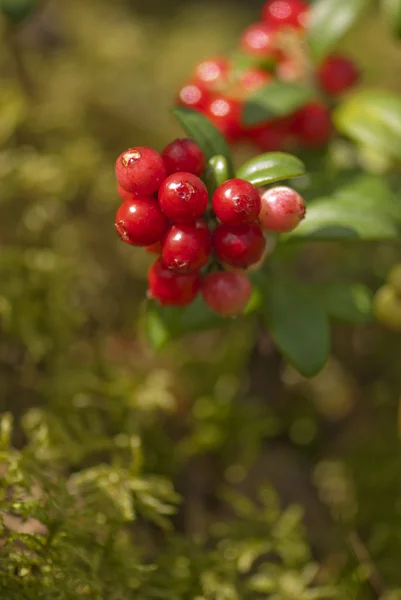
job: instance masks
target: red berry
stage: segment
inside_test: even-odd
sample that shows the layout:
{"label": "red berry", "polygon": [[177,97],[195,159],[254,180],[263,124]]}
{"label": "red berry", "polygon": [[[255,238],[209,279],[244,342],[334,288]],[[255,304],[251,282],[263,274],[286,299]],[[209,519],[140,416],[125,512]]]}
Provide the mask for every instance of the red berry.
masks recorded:
{"label": "red berry", "polygon": [[288,26],[298,28],[305,28],[307,24],[308,8],[308,4],[302,0],[268,0],[265,4],[262,11],[262,19],[275,28],[280,28],[283,26]]}
{"label": "red berry", "polygon": [[203,182],[196,176],[190,173],[178,172],[170,175],[166,178],[160,188],[158,197],[160,206],[164,214],[171,220],[178,223],[185,223],[192,222],[199,218],[205,212],[208,202],[208,194],[207,189]]}
{"label": "red berry", "polygon": [[211,235],[209,229],[204,221],[198,221],[193,224],[180,224],[171,226],[163,241],[162,259],[165,265],[170,269],[178,273],[191,273],[199,270],[206,264],[210,256],[212,247]]}
{"label": "red berry", "polygon": [[241,115],[242,103],[238,100],[219,95],[212,99],[212,100],[207,106],[205,110],[206,115],[220,132],[230,141],[237,140],[242,131],[241,120]]}
{"label": "red berry", "polygon": [[359,76],[359,72],[354,63],[347,58],[339,55],[331,55],[325,59],[323,63],[320,66],[318,72],[318,77],[321,88],[328,94],[333,95],[341,94],[342,93],[354,85],[358,80]]}
{"label": "red berry", "polygon": [[117,184],[117,192],[122,201],[130,201],[137,197],[138,197],[136,193],[126,191],[125,189],[120,186],[122,185]]}
{"label": "red berry", "polygon": [[118,184],[127,191],[135,193],[139,195],[149,196],[157,191],[167,174],[163,160],[158,152],[151,148],[139,146],[130,149],[120,155],[116,162],[116,173]]}
{"label": "red berry", "polygon": [[266,152],[281,150],[284,146],[290,134],[289,129],[289,119],[278,119],[262,125],[251,128],[248,132],[249,137],[258,147],[261,151]]}
{"label": "red berry", "polygon": [[262,232],[260,228],[257,224],[245,224],[237,226],[233,226],[222,224],[215,229],[213,235],[213,244],[216,255],[223,263],[239,268],[245,268],[259,261],[263,254],[265,246],[265,240]]}
{"label": "red berry", "polygon": [[165,216],[160,209],[156,199],[149,197],[142,196],[129,201],[123,202],[118,209],[115,218],[115,228],[121,240],[129,244],[137,246],[148,246],[155,243],[161,239],[165,233],[168,227],[168,222]]}
{"label": "red berry", "polygon": [[213,311],[224,317],[235,316],[242,314],[244,309],[248,303],[252,294],[252,286],[247,276],[243,273],[222,271],[209,274],[203,279],[201,292],[206,305]]}
{"label": "red berry", "polygon": [[201,285],[201,279],[199,273],[191,274],[178,274],[173,272],[166,267],[160,259],[157,259],[155,263],[150,267],[148,274],[148,296],[158,300],[161,305],[182,306],[188,305],[194,300],[200,289]]}
{"label": "red berry", "polygon": [[261,196],[261,201],[262,205],[259,220],[262,228],[268,231],[279,233],[283,233],[291,231],[296,228],[305,216],[306,208],[304,199],[294,190],[285,186],[277,186],[263,192]]}
{"label": "red berry", "polygon": [[241,179],[235,178],[225,182],[216,189],[212,199],[213,209],[216,215],[223,223],[231,225],[239,225],[243,223],[253,223],[257,218],[261,208],[261,203],[260,196],[256,188],[250,183]]}
{"label": "red berry", "polygon": [[243,71],[240,75],[238,81],[239,84],[242,89],[247,92],[253,92],[265,86],[271,82],[274,76],[271,73],[260,68],[248,68]]}
{"label": "red berry", "polygon": [[204,109],[210,100],[210,94],[205,87],[200,84],[196,82],[191,82],[181,88],[179,94],[177,103],[182,106],[189,108],[201,110]]}
{"label": "red berry", "polygon": [[205,155],[199,146],[192,139],[177,139],[165,147],[162,154],[167,170],[169,174],[177,172],[188,172],[200,176],[204,170],[206,165]]}
{"label": "red berry", "polygon": [[195,68],[195,78],[197,82],[203,84],[207,89],[214,90],[218,89],[223,84],[226,82],[227,76],[229,69],[229,61],[224,57],[213,57],[204,60],[197,64]]}
{"label": "red berry", "polygon": [[323,145],[327,143],[332,135],[332,124],[329,109],[322,103],[317,101],[307,105],[299,110],[294,116],[293,121],[293,132],[298,138],[300,142],[306,146],[314,147]]}
{"label": "red berry", "polygon": [[270,57],[275,58],[277,53],[275,42],[275,33],[272,29],[269,24],[261,22],[262,23],[255,23],[246,28],[241,36],[240,43],[242,50],[249,54],[260,57],[268,58]]}

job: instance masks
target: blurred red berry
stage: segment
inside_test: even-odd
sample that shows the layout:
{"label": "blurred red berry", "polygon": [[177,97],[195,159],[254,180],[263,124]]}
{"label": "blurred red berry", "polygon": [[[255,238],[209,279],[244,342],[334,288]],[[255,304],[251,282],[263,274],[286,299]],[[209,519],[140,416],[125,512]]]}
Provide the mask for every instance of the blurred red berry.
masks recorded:
{"label": "blurred red berry", "polygon": [[212,245],[211,234],[204,220],[191,224],[179,224],[171,226],[163,240],[162,261],[170,269],[178,273],[192,273],[202,268],[207,262],[210,256]]}
{"label": "blurred red berry", "polygon": [[242,103],[238,100],[219,95],[214,98],[206,107],[205,114],[220,132],[231,142],[236,140],[242,134],[241,117]]}
{"label": "blurred red berry", "polygon": [[167,145],[162,152],[162,157],[166,166],[168,174],[171,174],[177,172],[187,172],[199,176],[203,173],[206,165],[206,159],[204,154],[200,147],[191,139],[177,139],[168,145]]}
{"label": "blurred red berry", "polygon": [[277,186],[263,192],[261,196],[261,209],[259,219],[262,228],[268,231],[279,233],[289,232],[296,228],[305,216],[306,208],[304,199],[294,190],[285,186]]}
{"label": "blurred red berry", "polygon": [[235,178],[225,182],[216,189],[212,199],[213,209],[218,219],[224,223],[231,225],[239,225],[243,223],[253,223],[257,218],[261,208],[261,203],[260,196],[256,188],[250,183],[241,179]]}
{"label": "blurred red berry", "polygon": [[210,100],[210,92],[202,85],[196,82],[190,82],[182,87],[179,92],[177,101],[178,105],[188,108],[200,110],[204,109]]}
{"label": "blurred red berry", "polygon": [[327,94],[334,95],[341,94],[356,84],[359,77],[359,72],[354,62],[347,58],[339,55],[331,55],[325,59],[318,69],[318,79],[321,87]]}
{"label": "blurred red berry", "polygon": [[148,274],[148,297],[155,299],[162,305],[179,306],[184,306],[189,304],[194,300],[200,289],[201,285],[201,279],[199,273],[191,274],[177,274],[168,269],[163,263],[161,259],[157,259],[155,263],[150,268]]}
{"label": "blurred red berry", "polygon": [[278,28],[285,26],[288,26],[296,28],[304,28],[307,26],[308,4],[302,0],[268,0],[263,7],[262,14],[263,20],[273,27]]}
{"label": "blurred red berry", "polygon": [[196,176],[191,173],[179,172],[170,175],[165,179],[160,188],[158,196],[161,209],[166,216],[171,220],[178,223],[185,223],[192,222],[201,217],[207,208],[208,200],[208,192],[204,183]]}
{"label": "blurred red berry", "polygon": [[269,84],[273,79],[273,75],[269,72],[260,68],[248,68],[243,71],[240,75],[238,79],[238,83],[242,90],[250,93],[255,91]]}
{"label": "blurred red berry", "polygon": [[137,246],[148,246],[157,242],[163,237],[168,227],[168,222],[165,216],[162,212],[157,202],[154,198],[141,196],[125,202],[120,205],[117,211],[115,219],[115,228],[121,240],[129,244]]}
{"label": "blurred red berry", "polygon": [[269,152],[283,149],[286,141],[290,136],[289,123],[289,119],[282,118],[259,126],[251,127],[248,132],[248,136],[258,147],[263,152]]}
{"label": "blurred red berry", "polygon": [[333,129],[329,109],[321,102],[315,101],[300,109],[294,116],[292,130],[297,137],[300,143],[306,146],[313,147],[318,147],[327,143],[331,137]]}
{"label": "blurred red berry", "polygon": [[260,260],[263,254],[265,246],[265,240],[262,232],[260,228],[257,224],[246,224],[234,226],[222,224],[217,226],[213,233],[213,245],[216,255],[220,261],[228,265],[239,268],[246,268]]}
{"label": "blurred red berry", "polygon": [[240,41],[240,45],[243,51],[254,56],[265,58],[275,58],[277,54],[277,50],[275,44],[275,40],[276,34],[269,24],[262,22],[258,23],[255,23],[246,28],[242,34]]}
{"label": "blurred red berry", "polygon": [[305,75],[305,66],[302,61],[297,60],[292,57],[285,57],[279,61],[276,67],[276,76],[279,80],[287,82],[292,82],[301,80]]}
{"label": "blurred red berry", "polygon": [[196,66],[194,76],[197,82],[204,85],[208,90],[217,90],[226,82],[229,69],[229,61],[224,57],[212,57],[199,62]]}
{"label": "blurred red berry", "polygon": [[147,147],[139,146],[130,149],[120,155],[116,162],[116,175],[118,183],[124,190],[141,195],[149,196],[157,191],[167,174],[163,159],[157,151]]}
{"label": "blurred red berry", "polygon": [[237,273],[222,271],[209,274],[203,279],[201,293],[206,304],[211,310],[224,317],[237,316],[242,314],[252,295],[252,287],[250,282],[245,273]]}

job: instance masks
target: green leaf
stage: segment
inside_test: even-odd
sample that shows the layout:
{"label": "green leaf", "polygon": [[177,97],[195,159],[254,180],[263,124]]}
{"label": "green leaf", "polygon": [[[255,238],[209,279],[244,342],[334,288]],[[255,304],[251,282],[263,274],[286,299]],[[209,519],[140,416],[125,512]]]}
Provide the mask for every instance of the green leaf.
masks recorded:
{"label": "green leaf", "polygon": [[217,188],[219,186],[223,183],[229,179],[227,161],[224,156],[220,155],[211,158],[208,162],[208,165],[204,177],[205,182],[208,188],[209,194],[212,195]]}
{"label": "green leaf", "polygon": [[400,38],[401,36],[401,0],[381,0],[381,8],[384,16],[390,28],[394,35]]}
{"label": "green leaf", "polygon": [[341,283],[329,283],[327,284],[320,284],[315,286],[316,293],[322,303],[331,317],[339,321],[354,324],[364,324],[373,321],[372,305],[373,295],[370,289],[361,284]]}
{"label": "green leaf", "polygon": [[185,108],[176,108],[171,111],[183,128],[192,139],[200,146],[208,160],[217,155],[223,156],[227,162],[228,171],[230,178],[233,174],[233,166],[231,154],[229,147],[224,137],[204,115],[196,111]]}
{"label": "green leaf", "polygon": [[344,34],[348,31],[361,15],[371,2],[371,0],[318,0],[312,5],[310,13],[310,23],[308,31],[308,39],[313,59],[318,61],[324,58],[337,44]]}
{"label": "green leaf", "polygon": [[286,358],[303,376],[310,377],[315,375],[322,369],[328,358],[330,343],[330,330],[328,317],[314,290],[296,282],[284,282],[275,280],[267,283],[263,289],[264,304],[263,313],[266,325],[277,346]]}
{"label": "green leaf", "polygon": [[260,123],[273,118],[289,115],[304,105],[313,98],[314,92],[311,88],[307,88],[298,84],[279,82],[274,82],[262,88],[249,97],[243,109],[243,122],[248,125]]}
{"label": "green leaf", "polygon": [[367,241],[375,241],[401,239],[401,200],[380,177],[364,176],[358,178],[351,184],[339,189],[332,197],[325,197],[315,200],[308,205],[305,219],[294,231],[280,238],[280,243],[288,240],[304,238],[310,241],[340,240],[346,238],[357,238]]}
{"label": "green leaf", "polygon": [[16,24],[20,23],[30,16],[35,9],[39,2],[39,0],[0,0],[0,11],[11,21]]}
{"label": "green leaf", "polygon": [[256,157],[250,160],[240,167],[237,173],[237,177],[244,179],[256,186],[261,186],[282,180],[301,176],[305,174],[305,166],[301,160],[290,154],[279,152],[271,152]]}
{"label": "green leaf", "polygon": [[401,97],[393,93],[373,90],[371,91],[363,91],[344,101],[334,112],[334,121],[339,132],[349,137],[362,146],[370,147],[386,156],[401,160]]}

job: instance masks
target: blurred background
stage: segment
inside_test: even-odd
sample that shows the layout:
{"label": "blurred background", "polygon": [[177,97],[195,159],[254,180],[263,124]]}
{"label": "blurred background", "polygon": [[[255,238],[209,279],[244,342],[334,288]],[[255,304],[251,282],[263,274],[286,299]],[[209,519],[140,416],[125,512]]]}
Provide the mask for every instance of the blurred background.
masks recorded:
{"label": "blurred background", "polygon": [[[330,556],[332,569],[342,568],[344,547],[351,544],[351,553],[368,552],[385,588],[401,587],[401,468],[400,437],[401,337],[373,323],[358,327],[339,325],[333,330],[333,351],[324,372],[307,381],[287,366],[257,322],[236,321],[219,330],[189,335],[156,354],[149,345],[142,327],[147,269],[153,257],[119,242],[114,230],[114,214],[119,202],[115,189],[114,164],[116,155],[132,145],[149,145],[159,149],[183,133],[170,114],[179,85],[185,82],[195,63],[206,56],[232,51],[243,28],[257,19],[263,1],[146,0],[63,0],[40,3],[31,18],[16,30],[0,18],[0,412],[10,411],[16,419],[13,442],[18,449],[46,426],[49,446],[68,473],[104,459],[101,440],[111,439],[123,448],[133,431],[143,437],[145,470],[171,478],[183,501],[176,526],[189,536],[201,536],[216,511],[213,501],[216,488],[224,482],[252,496],[261,483],[271,482],[284,506],[295,502],[303,507],[309,541],[318,558]],[[298,269],[306,278],[319,273],[357,278],[377,290],[391,266],[401,258],[399,245],[329,245],[304,249]],[[362,66],[364,84],[401,92],[401,48],[372,11],[346,37],[341,47]],[[371,597],[368,585],[360,598]],[[246,155],[247,149],[236,149],[238,157]]]}

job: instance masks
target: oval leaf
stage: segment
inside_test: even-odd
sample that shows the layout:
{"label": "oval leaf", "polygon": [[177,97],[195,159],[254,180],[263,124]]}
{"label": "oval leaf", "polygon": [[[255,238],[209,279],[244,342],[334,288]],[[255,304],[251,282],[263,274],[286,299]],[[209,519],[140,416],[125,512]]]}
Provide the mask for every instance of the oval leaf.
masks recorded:
{"label": "oval leaf", "polygon": [[226,159],[229,175],[233,176],[233,166],[232,159],[229,147],[224,137],[204,115],[196,111],[185,108],[176,108],[171,111],[183,128],[187,133],[200,147],[208,160],[217,155],[221,155]]}
{"label": "oval leaf", "polygon": [[266,285],[263,290],[263,314],[267,327],[277,346],[290,363],[305,377],[315,376],[324,366],[328,358],[330,343],[330,329],[327,315],[318,298],[311,289],[298,283],[273,281]]}
{"label": "oval leaf", "polygon": [[290,154],[278,152],[271,152],[256,157],[250,160],[240,167],[237,173],[237,177],[248,181],[256,186],[262,186],[274,182],[301,176],[305,174],[305,166],[301,160]]}
{"label": "oval leaf", "polygon": [[332,318],[342,322],[354,324],[363,324],[371,322],[373,319],[372,306],[373,294],[367,287],[361,284],[337,283],[329,283],[315,286],[316,293],[329,314]]}
{"label": "oval leaf", "polygon": [[371,0],[317,0],[312,6],[310,10],[310,23],[308,33],[308,38],[309,44],[313,58],[318,61],[324,58],[337,44],[342,37],[352,26],[371,2]]}
{"label": "oval leaf", "polygon": [[274,82],[262,88],[249,97],[244,106],[242,118],[245,124],[250,125],[260,123],[273,118],[289,115],[304,105],[313,98],[314,92],[311,88],[307,88],[298,84],[279,82]]}
{"label": "oval leaf", "polygon": [[388,92],[374,91],[363,91],[348,99],[334,111],[334,120],[337,128],[340,132],[349,137],[362,146],[371,147],[387,156],[401,160],[401,97]]}
{"label": "oval leaf", "polygon": [[382,11],[387,22],[391,30],[397,37],[401,38],[401,0],[381,0],[381,5]]}

